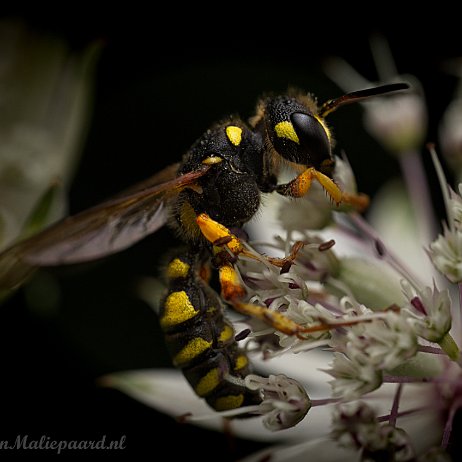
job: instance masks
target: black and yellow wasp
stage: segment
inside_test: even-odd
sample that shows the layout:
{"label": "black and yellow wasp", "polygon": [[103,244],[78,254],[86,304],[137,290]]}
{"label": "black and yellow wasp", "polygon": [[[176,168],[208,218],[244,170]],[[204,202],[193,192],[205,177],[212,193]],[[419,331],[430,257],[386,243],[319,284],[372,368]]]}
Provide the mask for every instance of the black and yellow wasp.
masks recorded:
{"label": "black and yellow wasp", "polygon": [[[281,314],[244,301],[245,293],[234,264],[238,255],[247,251],[229,228],[240,228],[253,217],[259,208],[262,194],[276,192],[282,195],[296,198],[306,195],[313,179],[320,183],[335,204],[346,203],[356,207],[364,206],[364,197],[349,195],[341,191],[332,179],[335,166],[331,133],[324,118],[340,106],[370,97],[408,88],[407,84],[397,83],[349,93],[318,106],[313,97],[295,91],[280,95],[263,97],[257,104],[256,113],[247,124],[237,117],[231,117],[213,125],[193,144],[180,163],[173,165],[111,200],[63,220],[41,232],[7,249],[0,257],[13,265],[24,265],[24,272],[30,267],[68,264],[97,259],[125,249],[168,223],[185,242],[185,248],[172,257],[166,269],[167,292],[161,303],[159,318],[174,364],[181,369],[197,395],[204,398],[211,407],[220,411],[260,402],[260,396],[243,385],[243,379],[249,372],[248,357],[238,346],[233,328],[223,315],[223,300],[239,312],[262,319],[277,329],[290,335],[300,335],[304,329]],[[278,171],[285,162],[298,172],[293,181],[278,185]],[[208,285],[211,267],[218,269],[221,297]],[[273,263],[284,268],[289,261],[273,259]]]}

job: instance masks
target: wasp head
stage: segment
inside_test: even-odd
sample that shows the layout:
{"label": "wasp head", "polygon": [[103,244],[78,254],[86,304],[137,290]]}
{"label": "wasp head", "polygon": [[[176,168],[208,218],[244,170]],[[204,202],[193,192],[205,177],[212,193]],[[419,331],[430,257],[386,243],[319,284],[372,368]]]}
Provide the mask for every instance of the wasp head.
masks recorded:
{"label": "wasp head", "polygon": [[308,96],[289,96],[285,95],[268,98],[262,102],[260,112],[263,116],[257,121],[257,128],[263,129],[267,145],[271,146],[273,152],[279,157],[296,167],[312,167],[331,177],[334,167],[334,160],[332,154],[332,143],[331,134],[323,118],[319,116],[314,100]]}

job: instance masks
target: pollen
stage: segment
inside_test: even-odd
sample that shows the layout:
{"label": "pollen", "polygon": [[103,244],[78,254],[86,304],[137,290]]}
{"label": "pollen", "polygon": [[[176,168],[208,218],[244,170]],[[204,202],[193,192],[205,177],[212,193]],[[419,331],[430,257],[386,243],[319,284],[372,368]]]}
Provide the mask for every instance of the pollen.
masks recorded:
{"label": "pollen", "polygon": [[185,291],[179,291],[177,292],[172,292],[167,298],[164,305],[164,314],[160,320],[161,328],[167,328],[180,324],[196,316],[200,312],[195,309]]}

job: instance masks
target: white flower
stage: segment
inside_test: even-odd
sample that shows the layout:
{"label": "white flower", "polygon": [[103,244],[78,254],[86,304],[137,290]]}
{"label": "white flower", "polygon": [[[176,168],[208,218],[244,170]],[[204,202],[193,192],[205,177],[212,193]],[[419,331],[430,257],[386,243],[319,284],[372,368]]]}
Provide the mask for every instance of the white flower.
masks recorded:
{"label": "white flower", "polygon": [[426,131],[426,109],[422,96],[415,94],[404,94],[402,95],[394,95],[379,101],[378,100],[365,103],[366,114],[365,115],[365,126],[374,137],[378,140],[389,150],[396,153],[403,152],[418,147],[423,143]]}
{"label": "white flower", "polygon": [[332,391],[332,395],[337,398],[351,399],[355,399],[380,387],[382,383],[382,372],[366,361],[360,361],[365,358],[355,357],[353,361],[341,353],[334,353],[334,358],[331,364],[331,369],[326,370],[335,380],[331,381]]}
{"label": "white flower", "polygon": [[409,302],[409,305],[406,311],[410,313],[411,317],[407,320],[417,334],[421,337],[431,342],[439,343],[451,329],[452,320],[451,311],[451,300],[448,290],[439,291],[434,285],[433,289],[427,287],[422,290],[417,292],[413,291],[410,285],[403,281],[403,290]]}
{"label": "white flower", "polygon": [[[372,54],[375,61],[380,80],[384,83],[390,83],[394,81],[411,81],[413,91],[400,93],[377,99],[367,100],[362,104],[365,110],[364,125],[369,131],[386,149],[395,154],[402,154],[420,148],[425,139],[427,127],[427,114],[421,86],[415,77],[398,75],[391,51],[385,38],[380,36],[375,36],[371,41]],[[372,85],[346,62],[339,58],[331,58],[326,65],[326,72],[334,82],[346,91],[352,91],[358,88],[365,88]]]}
{"label": "white flower", "polygon": [[462,98],[459,96],[449,104],[442,118],[439,129],[439,136],[442,152],[449,165],[457,176],[458,181],[462,181]]}
{"label": "white flower", "polygon": [[450,196],[449,207],[451,211],[451,215],[453,220],[453,224],[456,229],[462,230],[462,184],[459,184],[458,191],[459,189],[459,194],[456,194],[451,188],[450,192]]}
{"label": "white flower", "polygon": [[338,406],[333,413],[332,437],[342,446],[358,449],[362,450],[361,460],[366,461],[375,461],[379,457],[386,457],[390,460],[399,461],[414,460],[415,454],[409,437],[405,431],[389,424],[382,424],[378,423],[376,414],[372,408],[363,402],[357,402],[353,405],[348,405]]}
{"label": "white flower", "polygon": [[[247,301],[266,308],[266,319],[287,318],[297,326],[296,335],[278,332],[276,323],[258,324],[245,340],[248,355],[260,375],[249,375],[243,380],[250,389],[262,391],[264,399],[261,405],[219,414],[226,418],[241,413],[261,414],[259,418],[230,421],[234,434],[261,439],[264,427],[280,431],[281,444],[249,457],[246,461],[351,460],[409,460],[443,454],[453,437],[452,424],[456,412],[462,405],[462,378],[460,352],[461,330],[459,288],[450,283],[462,281],[462,240],[458,235],[461,221],[462,197],[450,193],[440,166],[433,156],[448,212],[448,222],[441,236],[436,239],[438,223],[429,207],[432,202],[422,174],[419,149],[425,136],[426,117],[423,99],[415,94],[398,94],[369,103],[366,110],[369,130],[399,158],[411,200],[399,200],[385,211],[387,221],[404,219],[415,222],[419,235],[404,236],[404,242],[412,242],[412,257],[407,258],[406,247],[394,247],[394,240],[381,235],[363,216],[352,210],[336,210],[326,201],[317,203],[318,210],[314,220],[309,215],[313,205],[308,197],[300,202],[300,217],[295,211],[298,203],[294,200],[289,211],[286,200],[270,199],[270,224],[266,227],[263,213],[252,225],[250,237],[257,240],[246,243],[247,257],[238,257],[237,266],[247,289]],[[141,376],[127,372],[121,380],[112,384],[148,403],[174,414],[179,412],[177,403],[169,408],[144,390],[161,384],[162,375]],[[291,261],[281,269],[262,258],[253,261],[248,256],[262,249],[267,254]],[[413,258],[416,251],[433,263],[431,273]],[[185,411],[196,413],[197,399],[189,392]],[[356,191],[352,174],[342,179],[343,188]],[[449,279],[430,284],[435,268]],[[274,442],[279,432],[266,432],[266,438]],[[430,447],[440,445],[443,452],[431,452]],[[106,380],[113,381],[121,376],[115,373]],[[207,422],[199,414],[196,423]],[[302,241],[305,246],[298,248],[296,241]],[[412,229],[404,226],[401,235]],[[216,414],[208,415],[216,423]],[[160,386],[159,394],[168,393]],[[315,187],[312,200],[317,200]]]}
{"label": "white flower", "polygon": [[382,318],[373,320],[369,323],[365,323],[354,326],[347,331],[345,348],[349,358],[356,361],[356,358],[367,359],[367,363],[371,365],[378,370],[389,370],[398,366],[417,353],[417,338],[411,327],[406,321],[405,317],[391,311],[385,312]]}
{"label": "white flower", "polygon": [[439,234],[436,240],[430,243],[428,253],[435,267],[452,282],[455,283],[462,281],[462,232],[460,229],[460,205],[462,198],[451,189],[447,183],[440,163],[435,150],[431,146],[430,151],[435,169],[437,174],[446,208],[447,218],[447,224],[443,223],[443,234]]}
{"label": "white flower", "polygon": [[299,423],[305,416],[311,407],[311,401],[303,387],[294,380],[289,378],[284,375],[271,375],[267,378],[260,377],[250,373],[245,379],[246,386],[251,390],[260,390],[263,398],[258,410],[263,416],[263,423],[265,427],[272,431],[290,428]]}
{"label": "white flower", "polygon": [[451,230],[446,226],[444,226],[443,234],[440,234],[437,239],[430,244],[429,249],[429,255],[433,263],[438,270],[448,278],[451,282],[456,283],[462,281],[462,232],[456,229]]}

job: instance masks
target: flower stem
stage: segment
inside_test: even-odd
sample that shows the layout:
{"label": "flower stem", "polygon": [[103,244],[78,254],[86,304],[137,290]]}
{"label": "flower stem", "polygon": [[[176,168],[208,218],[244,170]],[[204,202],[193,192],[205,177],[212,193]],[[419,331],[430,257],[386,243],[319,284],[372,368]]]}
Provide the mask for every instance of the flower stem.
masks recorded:
{"label": "flower stem", "polygon": [[400,376],[384,375],[383,378],[383,382],[386,383],[424,383],[433,382],[431,381],[435,380],[430,377],[420,377],[404,376]]}
{"label": "flower stem", "polygon": [[[409,409],[405,411],[399,412],[396,415],[396,419],[400,417],[406,416],[415,413],[424,411],[428,409],[428,407],[421,407],[419,408]],[[386,422],[390,420],[391,415],[389,414],[390,415],[385,415],[377,417],[377,421],[380,422]]]}
{"label": "flower stem", "polygon": [[436,225],[437,221],[433,210],[432,201],[428,186],[428,183],[420,154],[416,151],[409,151],[399,156],[401,168],[415,215],[418,231],[420,234],[422,244],[426,246],[434,239],[437,233]]}
{"label": "flower stem", "polygon": [[452,427],[454,418],[457,410],[461,407],[462,407],[462,400],[460,399],[458,400],[457,400],[451,405],[446,423],[443,434],[442,441],[441,445],[443,449],[447,448],[452,431]]}
{"label": "flower stem", "polygon": [[398,414],[399,404],[402,392],[403,384],[404,383],[398,383],[398,384],[394,398],[392,408],[390,413],[389,424],[393,426],[396,426],[396,422]]}
{"label": "flower stem", "polygon": [[421,352],[434,354],[445,355],[448,354],[440,348],[426,345],[419,345],[418,347],[418,351]]}
{"label": "flower stem", "polygon": [[399,258],[390,251],[372,226],[358,213],[353,213],[349,215],[354,224],[370,239],[372,240],[374,244],[379,257],[386,261],[397,271],[412,284],[413,287],[418,290],[425,285],[414,275]]}
{"label": "flower stem", "polygon": [[321,399],[311,400],[311,405],[312,407],[326,405],[340,402],[342,400],[339,398],[324,398],[326,399]]}
{"label": "flower stem", "polygon": [[448,356],[451,360],[456,361],[458,360],[460,355],[460,351],[456,343],[452,337],[449,333],[447,333],[440,342],[438,342],[441,348]]}
{"label": "flower stem", "polygon": [[449,189],[446,178],[444,172],[433,145],[428,146],[431,155],[435,170],[439,181],[447,215],[447,219],[450,230],[453,231],[454,229],[454,219],[451,206],[450,208],[450,196]]}

